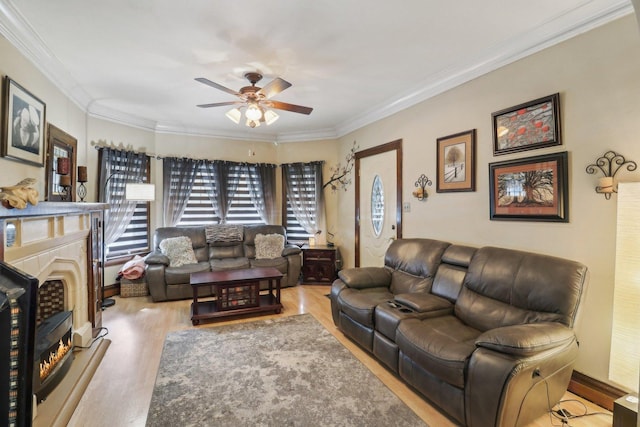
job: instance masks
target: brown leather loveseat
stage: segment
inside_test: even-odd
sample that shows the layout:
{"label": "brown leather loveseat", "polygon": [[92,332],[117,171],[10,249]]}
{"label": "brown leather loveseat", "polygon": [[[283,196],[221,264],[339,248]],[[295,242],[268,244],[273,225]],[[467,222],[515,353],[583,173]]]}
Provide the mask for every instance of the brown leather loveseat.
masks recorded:
{"label": "brown leather loveseat", "polygon": [[385,256],[385,266],[343,269],[332,286],[331,301],[333,320],[341,331],[374,355],[389,368],[460,424],[473,427],[520,426],[545,413],[559,400],[567,389],[578,350],[574,327],[579,306],[587,284],[587,268],[580,263],[555,257],[494,247],[475,248],[427,239],[405,239],[392,242]]}
{"label": "brown leather loveseat", "polygon": [[[145,276],[153,302],[192,298],[193,292],[190,283],[190,273],[263,267],[274,267],[284,275],[280,282],[282,287],[295,286],[299,279],[302,261],[301,250],[298,246],[286,243],[286,229],[279,225],[249,225],[237,227],[237,234],[228,234],[228,230],[234,227],[226,225],[208,225],[210,226],[165,227],[156,229],[153,238],[153,251],[145,257],[146,269]],[[162,253],[161,247],[163,240],[187,237],[195,258],[192,262],[177,266],[172,266],[169,257]],[[282,235],[283,247],[270,257],[257,257],[256,239],[260,236]],[[209,296],[214,294],[214,290],[207,286],[201,286],[198,290],[201,296]]]}

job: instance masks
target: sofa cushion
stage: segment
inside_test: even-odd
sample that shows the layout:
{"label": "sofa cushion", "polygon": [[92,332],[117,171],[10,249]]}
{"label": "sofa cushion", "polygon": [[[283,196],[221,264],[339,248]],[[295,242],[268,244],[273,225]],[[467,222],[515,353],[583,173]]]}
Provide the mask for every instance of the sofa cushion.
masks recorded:
{"label": "sofa cushion", "polygon": [[251,267],[250,263],[248,259],[244,257],[236,257],[234,258],[225,258],[219,259],[215,258],[210,260],[211,271],[215,271],[230,270],[250,268]]}
{"label": "sofa cushion", "polygon": [[255,259],[272,259],[281,257],[284,246],[284,236],[280,234],[267,234],[269,235],[258,234],[255,238],[255,244],[256,252]]}
{"label": "sofa cushion", "polygon": [[374,313],[377,305],[386,301],[393,299],[393,296],[385,286],[378,288],[356,289],[345,288],[338,296],[337,299],[338,304],[343,312],[349,316],[353,320],[370,328],[374,327]]}
{"label": "sofa cushion", "polygon": [[235,224],[217,224],[205,226],[205,235],[208,243],[215,242],[241,242],[243,239],[243,226]]}
{"label": "sofa cushion", "polygon": [[190,283],[190,274],[198,272],[209,271],[209,262],[200,262],[193,264],[186,264],[179,267],[167,267],[165,270],[165,281],[167,285],[188,284]]}
{"label": "sofa cushion", "polygon": [[473,257],[460,294],[456,302],[455,313],[466,323],[477,329],[484,331],[500,327],[525,323],[544,322],[559,322],[572,327],[587,277],[587,270],[585,266],[577,262],[545,255],[493,247],[484,247],[477,250]]}
{"label": "sofa cushion", "polygon": [[447,315],[423,320],[411,318],[403,320],[397,328],[396,341],[400,350],[408,357],[427,371],[441,380],[459,388],[465,388],[465,369],[467,361],[476,348],[475,341],[480,336],[481,332],[466,325],[453,315]]}
{"label": "sofa cushion", "polygon": [[178,237],[168,238],[161,241],[159,245],[161,252],[169,258],[170,262],[170,267],[179,267],[188,264],[195,264],[198,262],[193,251],[192,242],[190,238],[185,236],[180,236]]}
{"label": "sofa cushion", "polygon": [[282,273],[285,274],[287,273],[288,265],[287,259],[283,257],[278,257],[270,259],[257,259],[250,260],[251,267],[256,268],[262,268],[271,267],[275,268]]}
{"label": "sofa cushion", "polygon": [[390,291],[395,294],[404,293],[417,293],[419,292],[426,293],[430,291],[432,284],[432,278],[426,278],[410,274],[400,270],[392,271],[391,284]]}

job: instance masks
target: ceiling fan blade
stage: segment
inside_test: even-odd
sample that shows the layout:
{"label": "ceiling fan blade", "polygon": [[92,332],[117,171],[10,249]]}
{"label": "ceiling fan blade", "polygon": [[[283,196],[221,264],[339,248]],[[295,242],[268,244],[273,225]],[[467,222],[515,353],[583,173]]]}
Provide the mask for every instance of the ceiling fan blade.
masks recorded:
{"label": "ceiling fan blade", "polygon": [[288,82],[283,79],[278,77],[273,80],[266,85],[258,91],[258,94],[263,94],[267,100],[268,99],[277,94],[290,87],[292,84]]}
{"label": "ceiling fan blade", "polygon": [[271,107],[277,109],[289,111],[309,115],[313,110],[313,108],[296,105],[277,101],[269,101]]}
{"label": "ceiling fan blade", "polygon": [[206,104],[201,104],[196,106],[202,108],[218,107],[223,106],[236,105],[243,104],[243,102],[241,101],[229,101],[227,102],[214,103]]}
{"label": "ceiling fan blade", "polygon": [[236,96],[240,96],[242,95],[238,92],[216,83],[202,77],[198,78],[195,78],[195,80],[202,83],[212,87],[228,93]]}

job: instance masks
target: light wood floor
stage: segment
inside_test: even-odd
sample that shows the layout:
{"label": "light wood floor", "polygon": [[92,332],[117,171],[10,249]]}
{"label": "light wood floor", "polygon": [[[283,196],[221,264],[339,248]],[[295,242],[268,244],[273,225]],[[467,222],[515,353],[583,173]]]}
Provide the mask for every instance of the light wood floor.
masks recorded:
{"label": "light wood floor", "polygon": [[[116,426],[144,426],[162,350],[165,336],[168,332],[193,327],[189,319],[190,300],[154,304],[149,297],[125,298],[116,297],[116,305],[103,311],[103,324],[109,331],[108,337],[112,342],[103,360],[70,421],[69,426],[111,427]],[[324,296],[329,292],[329,286],[305,286],[283,289],[282,298],[284,309],[280,315],[267,315],[229,321],[223,323],[235,323],[303,313],[310,313],[330,331],[360,360],[427,423],[432,427],[446,427],[455,425],[373,359],[370,355],[345,338],[334,326],[331,316],[329,299]],[[608,415],[597,415],[571,420],[570,425],[575,427],[586,426],[603,427],[612,425],[612,417]],[[546,415],[531,423],[531,427],[562,425],[561,421]],[[583,405],[573,401],[562,405],[573,414],[584,413]],[[601,408],[584,401],[567,392],[565,399],[575,399],[586,404],[589,412],[606,412]],[[214,327],[224,322],[218,321],[197,327]]]}

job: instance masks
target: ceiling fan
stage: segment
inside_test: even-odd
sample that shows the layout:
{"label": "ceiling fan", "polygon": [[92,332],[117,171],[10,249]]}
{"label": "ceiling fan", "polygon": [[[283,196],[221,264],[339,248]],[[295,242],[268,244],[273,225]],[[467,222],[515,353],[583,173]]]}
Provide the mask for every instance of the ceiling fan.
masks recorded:
{"label": "ceiling fan", "polygon": [[271,100],[271,97],[290,87],[290,83],[279,77],[276,78],[262,88],[255,86],[263,77],[260,73],[254,72],[247,72],[244,76],[252,85],[243,87],[238,92],[202,77],[197,78],[194,80],[236,96],[241,100],[197,105],[198,107],[203,108],[236,105],[236,107],[226,113],[227,117],[236,123],[240,122],[242,112],[240,111],[245,108],[246,125],[252,128],[259,126],[262,121],[269,125],[276,121],[280,117],[272,109],[284,110],[308,115],[312,112],[312,108]]}

